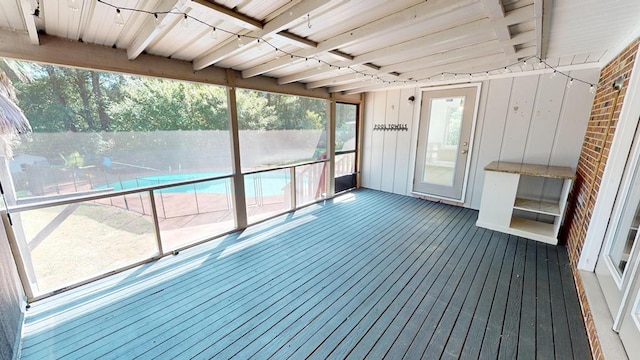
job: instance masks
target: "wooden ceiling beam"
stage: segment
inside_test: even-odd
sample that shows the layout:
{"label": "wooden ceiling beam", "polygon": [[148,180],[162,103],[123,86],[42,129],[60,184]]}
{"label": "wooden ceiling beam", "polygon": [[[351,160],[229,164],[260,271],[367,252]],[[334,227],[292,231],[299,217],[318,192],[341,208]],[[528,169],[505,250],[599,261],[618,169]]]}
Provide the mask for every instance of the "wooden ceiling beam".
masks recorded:
{"label": "wooden ceiling beam", "polygon": [[[462,7],[473,4],[474,0],[463,0],[453,2],[449,0],[432,0],[427,2],[423,2],[391,15],[349,30],[319,43],[317,49],[303,49],[294,53],[295,56],[302,58],[312,57],[324,52],[337,49],[344,46],[348,45],[366,38],[371,38],[382,32],[388,31],[413,24],[426,21],[427,19],[436,17]],[[286,66],[290,63],[290,59],[281,58],[243,71],[243,77],[250,77],[266,73],[280,68]]]}
{"label": "wooden ceiling beam", "polygon": [[218,4],[214,2],[206,0],[190,0],[194,3],[198,4],[215,11],[216,12],[227,21],[229,21],[239,26],[252,31],[258,31],[263,29],[263,24],[259,21],[255,19],[243,14],[236,11],[223,5]]}
{"label": "wooden ceiling beam", "polygon": [[[346,61],[335,64],[336,66],[345,67],[369,63],[389,57],[400,58],[422,57],[440,53],[445,57],[445,52],[453,47],[461,47],[480,43],[491,40],[493,36],[487,30],[497,23],[505,27],[530,19],[532,15],[532,7],[528,6],[513,11],[503,18],[493,22],[487,18],[475,21],[446,30],[424,36],[402,43],[356,56],[350,61]],[[279,83],[284,84],[303,80],[307,78],[319,75],[327,71],[326,69],[311,69],[285,76],[278,79]],[[525,42],[523,37],[519,36],[509,41],[512,43]]]}
{"label": "wooden ceiling beam", "polygon": [[492,27],[497,39],[503,44],[503,50],[509,62],[515,62],[515,47],[507,42],[511,39],[511,34],[509,30],[509,26],[499,21],[505,18],[505,14],[504,9],[500,0],[482,0],[486,12],[492,23]]}
{"label": "wooden ceiling beam", "polygon": [[[135,59],[158,37],[165,33],[165,29],[176,22],[177,19],[183,15],[177,14],[165,14],[160,16],[160,24],[156,26],[156,21],[154,17],[149,17],[144,23],[141,28],[136,31],[136,36],[131,44],[127,48],[127,57],[131,60]],[[167,12],[175,8],[182,8],[186,2],[185,0],[172,0],[170,1],[163,1],[158,3],[158,7],[154,11],[161,13]]]}
{"label": "wooden ceiling beam", "polygon": [[[545,68],[547,69],[531,69],[533,70],[504,74],[504,73],[485,75],[474,77],[473,81],[481,81],[506,78],[511,78],[536,75],[542,75],[551,73],[553,69]],[[396,89],[406,87],[405,85],[392,86],[392,87],[382,84],[371,84],[368,86],[362,87],[350,90],[343,91],[342,94],[346,96],[358,94],[371,91],[388,90]],[[437,81],[421,82],[412,84],[411,87],[429,87],[465,83],[470,83],[468,79],[446,79]],[[565,73],[569,73],[571,71],[576,71],[590,69],[599,69],[602,65],[597,62],[589,63],[561,66],[556,69]]]}
{"label": "wooden ceiling beam", "polygon": [[[307,0],[299,3],[294,6],[288,11],[277,16],[259,29],[246,34],[247,37],[254,38],[264,38],[278,33],[299,21],[301,15],[295,15],[296,14],[308,14],[321,8],[329,3],[329,0]],[[224,45],[198,58],[194,62],[194,70],[199,70],[228,58],[244,50],[242,48],[250,44],[246,44],[240,48],[233,42],[229,42]],[[306,43],[305,39],[300,38],[293,34],[285,32],[279,36],[282,36],[300,43]],[[314,48],[318,45],[312,42],[306,45]],[[198,0],[199,1],[209,3],[205,0]]]}
{"label": "wooden ceiling beam", "polygon": [[[34,14],[34,10],[31,9],[31,5],[29,1],[24,0],[19,2],[22,12],[24,22],[25,22],[30,41],[33,45],[39,45],[40,42],[37,27],[36,21],[36,17]],[[43,16],[42,10],[38,8],[39,16]]]}

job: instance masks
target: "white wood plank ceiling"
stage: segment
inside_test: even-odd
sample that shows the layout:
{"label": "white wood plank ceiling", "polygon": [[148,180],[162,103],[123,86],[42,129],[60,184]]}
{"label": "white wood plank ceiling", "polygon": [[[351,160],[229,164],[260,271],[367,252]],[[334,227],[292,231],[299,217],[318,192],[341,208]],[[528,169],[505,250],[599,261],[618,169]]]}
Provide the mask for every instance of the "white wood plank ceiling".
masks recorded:
{"label": "white wood plank ceiling", "polygon": [[[355,93],[382,89],[392,84],[427,84],[434,79],[461,74],[476,76],[498,74],[506,65],[516,72],[537,70],[533,65],[522,66],[523,60],[540,58],[553,67],[600,67],[635,36],[640,35],[640,0],[392,0],[35,0],[0,0],[0,28],[28,33],[32,44],[38,44],[42,33],[75,41],[125,49],[129,60],[134,61],[142,52],[192,63],[195,71],[214,66],[239,70],[244,78],[262,75],[276,78],[280,84],[300,82],[311,88],[327,87],[331,92]],[[123,24],[116,24],[117,9],[119,9]]]}

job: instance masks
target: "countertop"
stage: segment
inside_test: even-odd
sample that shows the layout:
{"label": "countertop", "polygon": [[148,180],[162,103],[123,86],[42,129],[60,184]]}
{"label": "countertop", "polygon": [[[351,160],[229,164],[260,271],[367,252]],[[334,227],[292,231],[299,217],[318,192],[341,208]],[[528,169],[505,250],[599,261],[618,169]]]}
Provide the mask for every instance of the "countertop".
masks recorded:
{"label": "countertop", "polygon": [[487,171],[510,173],[530,176],[563,179],[575,179],[575,173],[573,169],[569,167],[553,166],[533,164],[516,163],[499,161],[493,161],[483,168]]}

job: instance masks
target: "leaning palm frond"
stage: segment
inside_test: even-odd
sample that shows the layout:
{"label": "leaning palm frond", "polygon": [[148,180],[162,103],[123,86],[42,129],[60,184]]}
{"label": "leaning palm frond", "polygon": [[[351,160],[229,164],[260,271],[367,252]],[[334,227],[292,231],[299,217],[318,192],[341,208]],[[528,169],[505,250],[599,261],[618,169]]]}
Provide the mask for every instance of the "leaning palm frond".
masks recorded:
{"label": "leaning palm frond", "polygon": [[16,105],[17,101],[15,90],[11,81],[4,71],[0,70],[0,142],[4,155],[9,159],[12,155],[12,151],[11,146],[18,134],[26,133],[31,131],[31,127],[28,120],[20,108]]}
{"label": "leaning palm frond", "polygon": [[19,134],[26,133],[31,131],[31,127],[28,120],[20,108],[4,94],[0,93],[0,134]]}

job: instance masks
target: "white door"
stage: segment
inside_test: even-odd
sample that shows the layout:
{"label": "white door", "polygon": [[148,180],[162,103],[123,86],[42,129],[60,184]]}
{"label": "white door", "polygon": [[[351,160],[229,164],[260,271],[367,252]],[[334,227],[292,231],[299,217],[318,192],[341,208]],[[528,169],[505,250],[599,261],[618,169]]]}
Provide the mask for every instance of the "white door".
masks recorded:
{"label": "white door", "polygon": [[640,223],[640,161],[640,148],[636,146],[631,153],[620,190],[616,199],[614,209],[607,231],[604,244],[596,266],[596,274],[614,322],[613,330],[618,332],[628,354],[640,354],[640,324],[639,320],[640,306],[640,275],[638,269],[640,254],[640,234],[638,230]]}
{"label": "white door", "polygon": [[413,192],[435,197],[463,201],[463,197],[467,174],[467,168],[470,158],[473,128],[477,108],[479,85],[439,90],[426,90],[422,92],[422,97],[415,169],[413,187]]}

